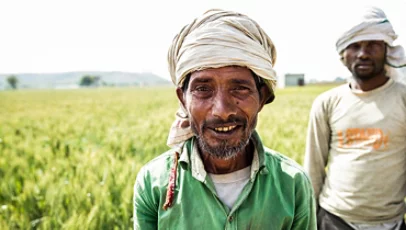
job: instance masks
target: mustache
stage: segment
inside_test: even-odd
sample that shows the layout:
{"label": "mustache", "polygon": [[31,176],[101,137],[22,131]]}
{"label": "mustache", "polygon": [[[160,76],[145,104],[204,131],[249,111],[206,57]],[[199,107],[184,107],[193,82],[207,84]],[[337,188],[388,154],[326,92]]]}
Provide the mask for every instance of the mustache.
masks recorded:
{"label": "mustache", "polygon": [[219,118],[215,118],[209,119],[203,122],[203,127],[207,127],[220,126],[220,125],[233,123],[238,125],[242,125],[245,127],[247,123],[247,120],[244,118],[239,116],[233,115],[232,115],[225,120]]}
{"label": "mustache", "polygon": [[374,63],[373,61],[369,59],[365,59],[365,60],[358,61],[354,63],[355,66],[364,65],[373,65]]}

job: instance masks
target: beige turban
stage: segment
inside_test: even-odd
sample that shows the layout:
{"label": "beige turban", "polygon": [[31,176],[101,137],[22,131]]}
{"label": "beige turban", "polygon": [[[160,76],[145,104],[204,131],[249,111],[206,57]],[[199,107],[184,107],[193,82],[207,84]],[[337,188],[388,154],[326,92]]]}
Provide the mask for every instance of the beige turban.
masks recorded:
{"label": "beige turban", "polygon": [[[186,76],[192,72],[209,68],[218,68],[228,66],[239,66],[246,67],[252,70],[257,76],[261,77],[273,93],[276,86],[276,74],[273,68],[276,60],[276,51],[272,41],[260,26],[250,18],[245,15],[236,12],[219,10],[209,10],[200,17],[196,18],[193,22],[185,26],[174,39],[168,53],[169,70],[173,83],[179,87],[181,87]],[[190,127],[186,110],[181,106],[176,115],[176,119],[171,128],[167,142],[168,145],[172,147],[180,145],[185,141],[194,135]]]}
{"label": "beige turban", "polygon": [[406,67],[406,57],[402,46],[393,44],[398,37],[384,12],[380,8],[374,7],[368,7],[360,18],[356,25],[342,35],[338,40],[336,44],[337,51],[341,56],[343,52],[350,44],[361,41],[376,40],[383,40],[387,45],[387,55],[385,68],[388,75],[397,81],[404,82],[406,77],[398,68]]}

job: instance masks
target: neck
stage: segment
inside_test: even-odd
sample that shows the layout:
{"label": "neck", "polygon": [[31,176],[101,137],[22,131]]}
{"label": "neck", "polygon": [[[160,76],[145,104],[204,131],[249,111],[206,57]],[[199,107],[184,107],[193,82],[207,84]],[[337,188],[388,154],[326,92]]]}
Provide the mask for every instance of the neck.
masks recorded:
{"label": "neck", "polygon": [[377,88],[385,84],[389,79],[389,77],[388,77],[383,74],[374,77],[370,79],[366,79],[366,80],[354,77],[355,81],[351,85],[352,88],[364,91],[369,91]]}
{"label": "neck", "polygon": [[206,172],[214,174],[225,174],[234,172],[247,167],[251,165],[253,157],[254,151],[254,146],[250,140],[248,145],[244,148],[245,149],[236,155],[236,156],[229,159],[221,159],[212,157],[210,154],[206,153],[201,154],[201,155]]}

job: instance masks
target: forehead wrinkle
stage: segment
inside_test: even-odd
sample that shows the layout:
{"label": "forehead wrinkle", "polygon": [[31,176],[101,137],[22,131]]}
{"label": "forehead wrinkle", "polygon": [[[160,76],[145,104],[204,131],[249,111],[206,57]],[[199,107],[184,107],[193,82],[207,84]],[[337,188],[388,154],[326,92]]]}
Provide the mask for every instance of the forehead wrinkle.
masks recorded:
{"label": "forehead wrinkle", "polygon": [[213,79],[207,76],[194,76],[196,77],[192,77],[191,82],[192,83],[206,83],[212,81],[213,81]]}

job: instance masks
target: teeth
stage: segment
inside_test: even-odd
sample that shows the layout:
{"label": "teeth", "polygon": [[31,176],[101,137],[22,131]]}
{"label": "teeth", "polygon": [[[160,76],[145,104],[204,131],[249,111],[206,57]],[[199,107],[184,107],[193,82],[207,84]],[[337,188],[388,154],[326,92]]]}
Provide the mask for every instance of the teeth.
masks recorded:
{"label": "teeth", "polygon": [[222,132],[227,132],[235,128],[237,126],[230,126],[226,127],[221,127],[215,128],[215,131]]}

